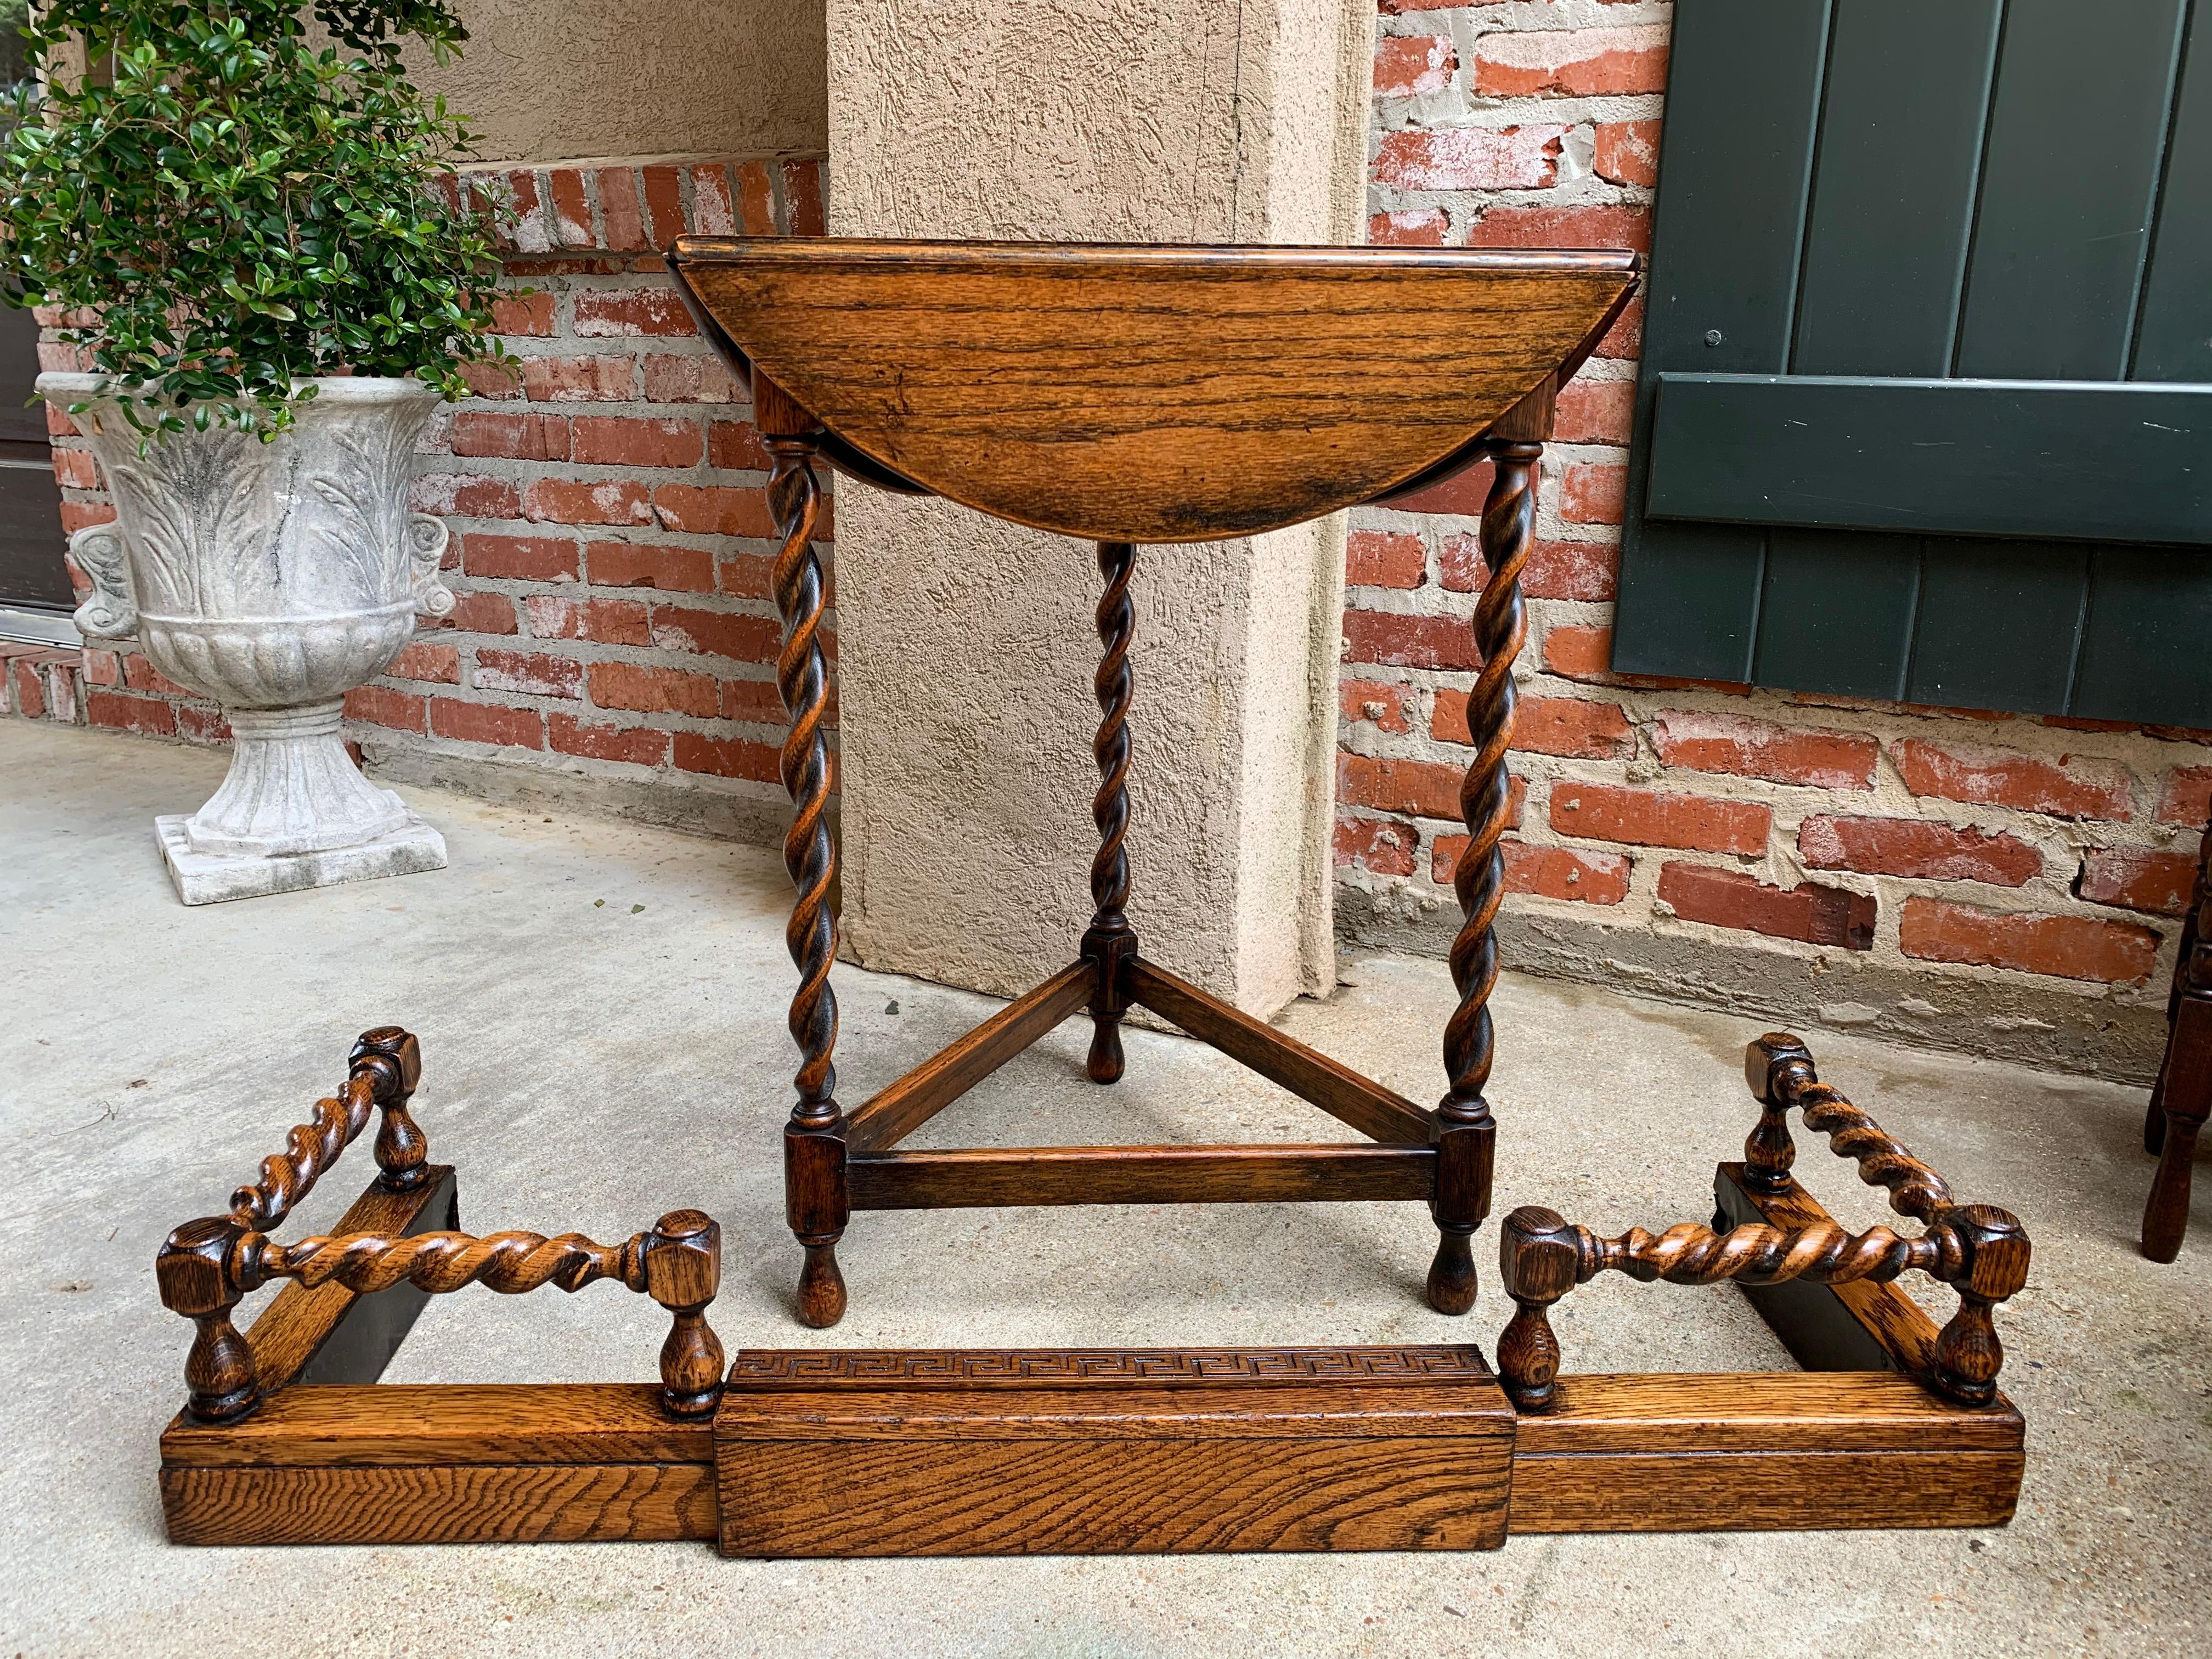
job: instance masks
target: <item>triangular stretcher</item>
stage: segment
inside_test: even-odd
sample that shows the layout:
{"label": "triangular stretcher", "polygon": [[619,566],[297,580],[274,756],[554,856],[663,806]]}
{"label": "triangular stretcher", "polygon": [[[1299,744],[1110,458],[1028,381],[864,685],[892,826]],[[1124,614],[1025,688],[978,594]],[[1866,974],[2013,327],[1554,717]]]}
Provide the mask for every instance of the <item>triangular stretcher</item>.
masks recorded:
{"label": "triangular stretcher", "polygon": [[845,1135],[851,1205],[855,1209],[1193,1202],[1428,1200],[1434,1189],[1437,1152],[1431,1113],[1141,957],[1119,961],[1120,999],[1142,1006],[1365,1135],[1372,1144],[1132,1145],[899,1151],[898,1143],[1095,999],[1104,965],[1091,959],[1074,962],[847,1115]]}

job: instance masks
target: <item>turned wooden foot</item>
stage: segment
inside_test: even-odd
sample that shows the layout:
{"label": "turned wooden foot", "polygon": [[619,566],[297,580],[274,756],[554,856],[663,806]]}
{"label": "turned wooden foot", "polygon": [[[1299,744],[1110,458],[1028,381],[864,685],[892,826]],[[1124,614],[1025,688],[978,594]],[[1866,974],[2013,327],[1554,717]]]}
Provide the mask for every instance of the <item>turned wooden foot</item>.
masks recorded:
{"label": "turned wooden foot", "polygon": [[1478,1281],[1472,1250],[1473,1227],[1440,1228],[1438,1246],[1427,1275],[1426,1298],[1434,1311],[1460,1316],[1471,1311],[1477,1297]]}
{"label": "turned wooden foot", "polygon": [[847,1290],[835,1254],[836,1235],[819,1240],[800,1239],[805,1252],[798,1291],[796,1315],[803,1324],[814,1328],[828,1328],[839,1323],[848,1304]]}
{"label": "turned wooden foot", "polygon": [[2189,1223],[2194,1158],[2202,1122],[2186,1118],[2167,1118],[2161,1112],[2162,1148],[2143,1218],[2141,1248],[2143,1256],[2157,1263],[2171,1263],[2177,1259]]}
{"label": "turned wooden foot", "polygon": [[2188,1225],[2193,1158],[2201,1126],[2212,1113],[2212,825],[2206,826],[2189,915],[2183,926],[2168,1006],[2168,1042],[2146,1113],[2144,1139],[2147,1151],[2160,1157],[2142,1221],[2142,1251],[2148,1259],[2162,1263],[2175,1261]]}
{"label": "turned wooden foot", "polygon": [[1109,1085],[1117,1082],[1124,1074],[1125,1060],[1121,1037],[1119,1016],[1102,1016],[1095,1018],[1092,1040],[1086,1062],[1086,1073],[1094,1084]]}
{"label": "turned wooden foot", "polygon": [[[2202,1125],[2212,1113],[2212,947],[2201,934],[2193,939],[2189,978],[2176,1000],[2168,1048],[2153,1099],[2153,1115],[2160,1120],[2160,1158],[2142,1221],[2142,1252],[2148,1260],[2162,1263],[2175,1261],[2188,1227],[2193,1161]],[[2212,906],[2200,882],[2200,900],[2209,913]]]}

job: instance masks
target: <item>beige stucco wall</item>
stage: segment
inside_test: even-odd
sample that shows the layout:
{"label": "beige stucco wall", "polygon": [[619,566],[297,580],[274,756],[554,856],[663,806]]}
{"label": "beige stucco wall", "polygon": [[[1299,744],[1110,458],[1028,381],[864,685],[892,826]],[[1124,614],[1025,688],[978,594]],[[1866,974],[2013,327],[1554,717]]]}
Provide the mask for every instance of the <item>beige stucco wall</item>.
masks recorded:
{"label": "beige stucco wall", "polygon": [[[1373,10],[1359,0],[1249,0],[1233,11],[1194,0],[1079,0],[1047,8],[977,8],[963,0],[830,0],[831,228],[833,234],[1189,241],[1346,241],[1358,239]],[[1097,576],[1093,550],[945,506],[891,498],[848,483],[836,496],[846,940],[863,962],[1005,994],[1024,988],[1069,960],[1089,911]],[[1234,544],[1141,549],[1135,579],[1132,916],[1148,956],[1265,1012],[1333,978],[1328,830],[1343,529],[1335,519]]]}
{"label": "beige stucco wall", "polygon": [[441,67],[414,53],[420,83],[472,118],[482,134],[483,159],[537,161],[677,154],[743,155],[823,149],[826,133],[824,15],[822,0],[459,0],[458,9],[471,33],[461,60]]}

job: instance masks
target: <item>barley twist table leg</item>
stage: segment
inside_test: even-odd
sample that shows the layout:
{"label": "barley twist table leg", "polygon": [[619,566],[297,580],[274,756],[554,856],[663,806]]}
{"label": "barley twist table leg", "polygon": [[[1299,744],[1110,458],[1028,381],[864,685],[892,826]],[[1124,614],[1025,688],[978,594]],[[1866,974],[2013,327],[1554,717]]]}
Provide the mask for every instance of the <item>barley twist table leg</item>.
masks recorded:
{"label": "barley twist table leg", "polygon": [[1468,722],[1477,752],[1467,769],[1460,801],[1470,838],[1455,871],[1455,887],[1465,918],[1449,957],[1460,1000],[1446,1027],[1443,1050],[1450,1086],[1434,1114],[1439,1164],[1434,1211],[1440,1242],[1428,1276],[1428,1300],[1437,1311],[1462,1315],[1473,1307],[1478,1288],[1471,1240],[1488,1209],[1496,1126],[1484,1092],[1494,1059],[1492,1024],[1487,1005],[1498,974],[1493,923],[1503,899],[1504,867],[1499,845],[1510,815],[1510,783],[1504,766],[1516,702],[1510,669],[1527,632],[1518,580],[1533,544],[1541,443],[1512,439],[1494,446],[1496,474],[1480,521],[1480,547],[1489,572],[1472,624],[1483,663],[1468,702]]}
{"label": "barley twist table leg", "polygon": [[803,437],[770,435],[766,441],[774,459],[768,495],[783,544],[774,567],[773,585],[785,632],[777,680],[790,724],[781,753],[781,775],[795,811],[784,843],[785,863],[796,892],[786,940],[801,980],[791,1004],[788,1024],[802,1060],[795,1079],[798,1094],[785,1137],[787,1219],[805,1252],[796,1308],[802,1322],[818,1328],[836,1324],[846,1309],[847,1295],[834,1251],[849,1216],[842,1112],[835,1096],[836,998],[829,979],[837,942],[830,896],[836,873],[836,853],[825,817],[831,785],[830,759],[821,728],[827,697],[827,663],[818,639],[824,604],[823,572],[811,540],[820,507],[820,487],[812,467],[813,447]]}
{"label": "barley twist table leg", "polygon": [[1125,846],[1129,815],[1127,781],[1132,758],[1127,718],[1133,690],[1128,654],[1134,618],[1128,592],[1136,550],[1128,543],[1101,542],[1097,549],[1099,568],[1106,585],[1096,613],[1103,653],[1094,683],[1101,718],[1093,745],[1101,782],[1094,800],[1094,818],[1100,842],[1090,877],[1096,914],[1081,943],[1081,956],[1097,965],[1097,978],[1089,1007],[1095,1027],[1086,1068],[1091,1081],[1108,1085],[1120,1079],[1125,1066],[1119,1028],[1127,1003],[1123,965],[1137,953],[1137,939],[1124,915],[1130,890],[1129,863]]}

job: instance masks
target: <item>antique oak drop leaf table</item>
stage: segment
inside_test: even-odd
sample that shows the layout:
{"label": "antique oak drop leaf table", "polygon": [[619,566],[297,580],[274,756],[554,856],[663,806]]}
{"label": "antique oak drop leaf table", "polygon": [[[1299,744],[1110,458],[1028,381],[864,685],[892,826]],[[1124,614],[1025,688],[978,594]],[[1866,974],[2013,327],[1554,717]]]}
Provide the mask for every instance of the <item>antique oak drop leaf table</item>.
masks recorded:
{"label": "antique oak drop leaf table", "polygon": [[[1439,1230],[1428,1300],[1463,1315],[1477,1295],[1471,1240],[1492,1206],[1491,1019],[1521,595],[1555,397],[1633,295],[1633,255],[1449,249],[1184,248],[682,238],[669,260],[702,327],[749,385],[772,468],[789,832],[798,1098],[783,1136],[788,1221],[804,1249],[797,1311],[807,1325],[834,1325],[847,1304],[835,1249],[855,1209],[1194,1201],[1423,1200]],[[347,1079],[221,1214],[177,1228],[156,1262],[163,1304],[194,1322],[186,1407],[162,1435],[163,1511],[173,1539],[202,1544],[714,1538],[726,1553],[760,1556],[1495,1547],[1508,1533],[1997,1524],[2010,1517],[2023,1470],[2024,1423],[2000,1393],[1993,1309],[2025,1282],[2028,1240],[2007,1212],[1953,1200],[1948,1184],[1818,1075],[1796,1038],[1772,1032],[1749,1045],[1747,1077],[1760,1109],[1741,1163],[1719,1165],[1714,1221],[1605,1238],[1544,1208],[1515,1209],[1500,1231],[1502,1285],[1515,1306],[1492,1371],[1474,1344],[1279,1349],[741,1352],[729,1365],[705,1316],[719,1284],[719,1225],[679,1209],[627,1241],[459,1231],[452,1170],[434,1166],[409,1106],[422,1070],[414,1037],[380,1027],[355,1049]],[[1496,468],[1483,514],[1468,774],[1443,1100],[1423,1109],[1164,970],[1142,954],[1127,913],[1131,588],[1139,544],[1232,538],[1410,494],[1486,459]],[[1067,968],[852,1109],[837,1099],[823,571],[813,544],[823,461],[867,486],[925,495],[1097,544],[1101,583],[1092,910]],[[1362,1133],[1368,1143],[901,1151],[902,1139],[1068,1017],[1088,1014],[1093,1081],[1121,1077],[1121,1021],[1139,1005]],[[509,1293],[605,1279],[649,1294],[672,1316],[657,1385],[377,1385],[425,1297],[477,1283]],[[1561,1376],[1550,1306],[1603,1271],[1680,1283],[1737,1282],[1808,1373]],[[1846,1232],[1793,1178],[1792,1108],[1923,1231]],[[281,1244],[268,1236],[378,1112],[377,1178],[331,1235]],[[1915,1270],[1958,1291],[1960,1308],[1941,1331],[1893,1282]],[[245,1293],[290,1280],[244,1335],[230,1316]]]}
{"label": "antique oak drop leaf table", "polygon": [[[1471,1238],[1490,1208],[1494,1122],[1483,1093],[1492,1065],[1492,921],[1502,894],[1512,665],[1524,628],[1517,581],[1534,535],[1536,473],[1559,385],[1581,364],[1635,291],[1633,255],[1466,250],[1231,248],[719,240],[679,240],[671,261],[705,330],[753,388],[756,419],[775,463],[769,493],[785,544],[774,582],[787,633],[779,676],[792,721],[781,767],[796,811],[785,855],[799,894],[788,934],[802,981],[790,1018],[803,1060],[785,1144],[788,1219],[805,1252],[797,1306],[805,1324],[835,1325],[847,1302],[834,1249],[854,1210],[958,1206],[1405,1199],[1429,1203],[1440,1233],[1427,1294],[1440,1312],[1466,1313],[1476,1295]],[[1471,839],[1456,875],[1466,921],[1451,957],[1462,1002],[1443,1037],[1450,1091],[1431,1112],[1292,1041],[1148,960],[1127,918],[1132,585],[1138,543],[1209,541],[1267,531],[1422,488],[1488,457],[1497,471],[1481,524],[1490,577],[1473,625],[1485,663],[1468,703],[1476,750],[1462,798]],[[817,508],[817,457],[879,488],[944,496],[988,514],[1098,544],[1095,906],[1070,964],[945,1051],[848,1111],[835,1096],[829,761],[823,739],[822,575],[809,542]],[[1376,1144],[899,1151],[902,1139],[1079,1009],[1094,1022],[1088,1074],[1103,1085],[1122,1075],[1119,1022],[1138,1003],[1353,1127]]]}

